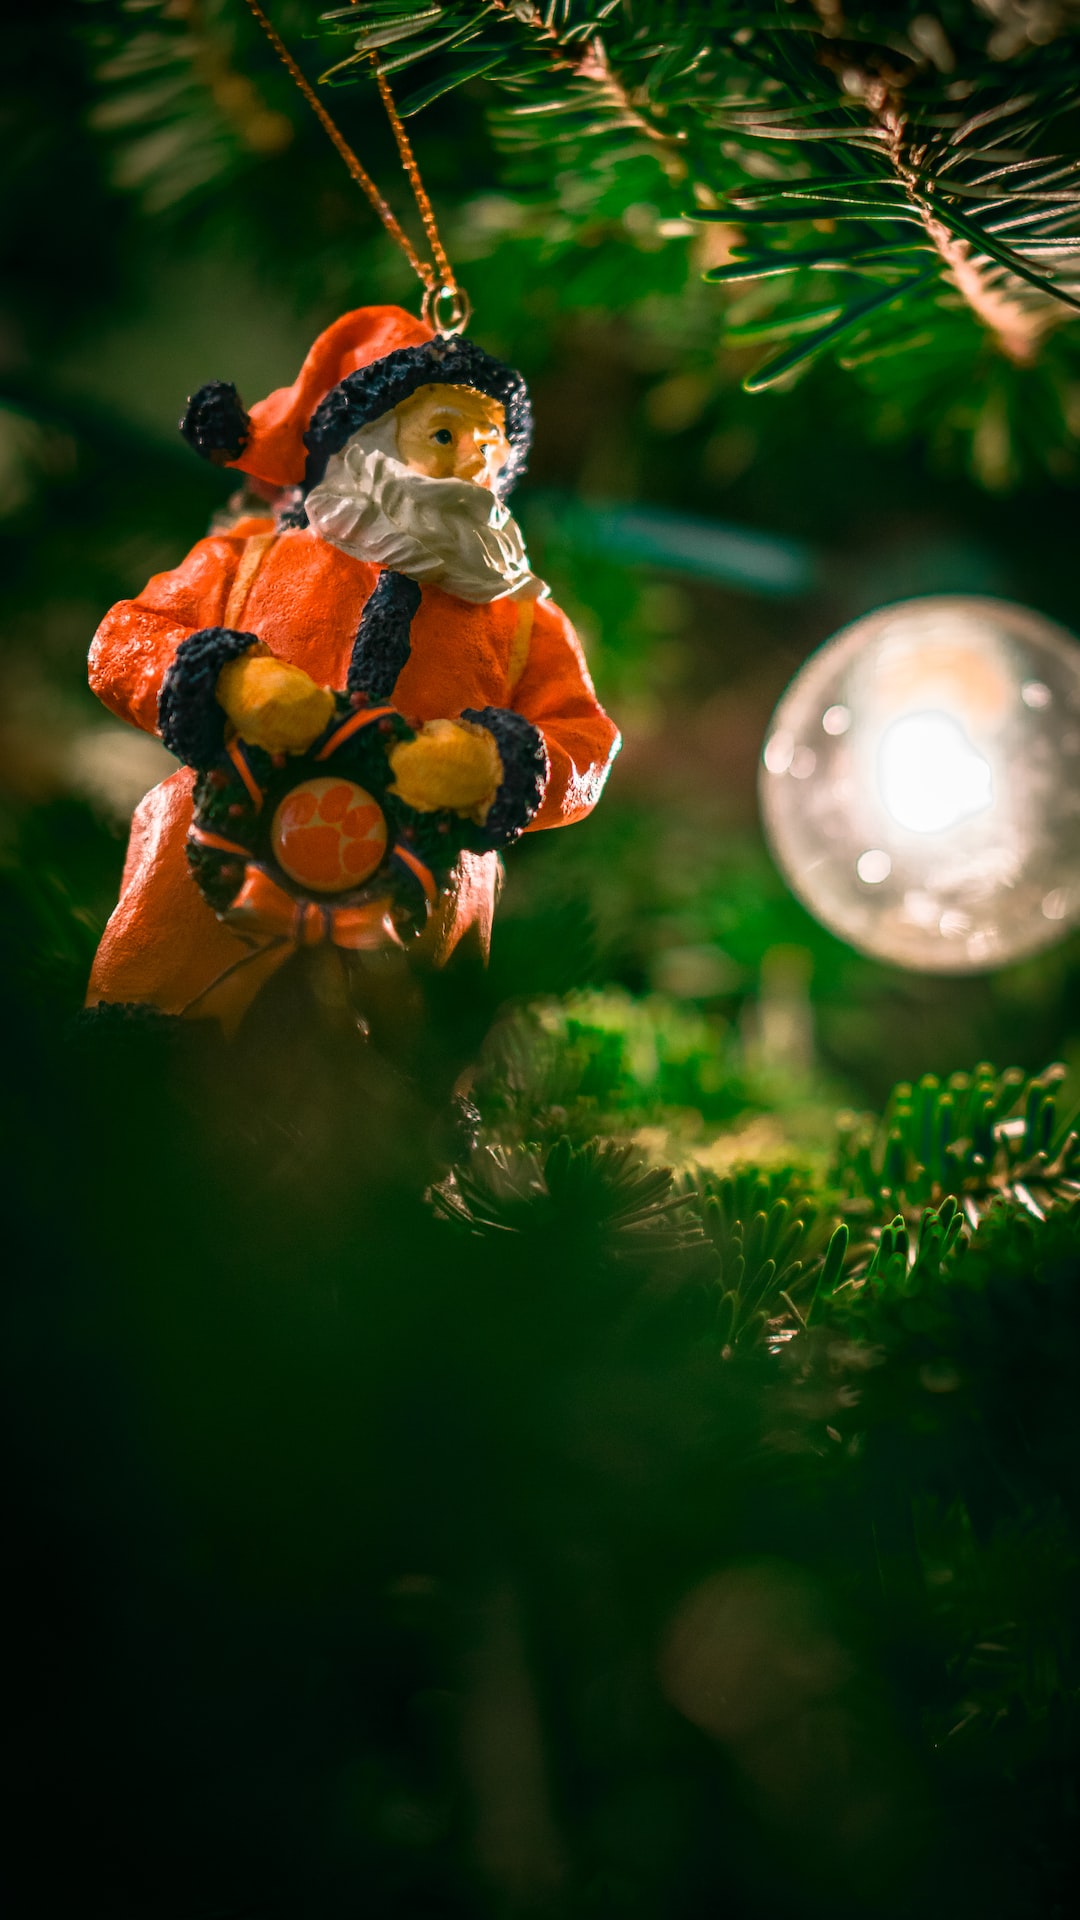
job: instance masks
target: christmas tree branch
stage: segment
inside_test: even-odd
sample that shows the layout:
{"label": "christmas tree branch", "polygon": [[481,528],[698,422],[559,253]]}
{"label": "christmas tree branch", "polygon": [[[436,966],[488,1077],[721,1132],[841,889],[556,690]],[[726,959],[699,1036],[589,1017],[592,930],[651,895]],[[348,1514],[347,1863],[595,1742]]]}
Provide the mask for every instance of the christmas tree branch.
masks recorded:
{"label": "christmas tree branch", "polygon": [[660,163],[671,180],[678,181],[686,177],[686,165],[675,138],[653,123],[613,68],[600,32],[591,34],[576,54],[573,43],[562,40],[549,16],[545,17],[527,0],[490,0],[495,10],[527,23],[543,41],[553,66],[573,73],[575,77],[594,88],[598,101],[613,112],[616,124],[632,127],[655,146]]}
{"label": "christmas tree branch", "polygon": [[[908,149],[907,121],[897,94],[881,81],[866,81],[867,104],[875,109],[875,122],[885,134],[885,151],[947,273],[947,277],[1005,357],[1020,367],[1033,365],[1048,333],[1065,318],[1064,301],[1045,298],[1036,301],[1026,298],[1015,276],[1005,275],[1004,285],[999,283],[1001,270],[986,254],[979,254],[968,241],[957,236],[935,212],[926,196],[921,169],[927,148]],[[814,0],[815,6],[824,9],[833,0]]]}

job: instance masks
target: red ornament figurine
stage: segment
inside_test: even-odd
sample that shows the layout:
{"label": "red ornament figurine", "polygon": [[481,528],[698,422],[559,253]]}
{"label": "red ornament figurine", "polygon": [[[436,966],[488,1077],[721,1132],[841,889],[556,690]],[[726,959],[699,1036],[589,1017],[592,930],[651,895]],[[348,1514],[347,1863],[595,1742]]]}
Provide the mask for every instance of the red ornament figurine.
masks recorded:
{"label": "red ornament figurine", "polygon": [[325,941],[353,950],[412,941],[440,965],[471,927],[487,951],[501,850],[522,833],[578,821],[596,804],[620,738],[597,701],[574,630],[533,573],[504,497],[524,465],[532,424],[524,380],[468,341],[445,338],[396,307],[349,312],[318,337],[295,382],[245,413],[234,388],[216,381],[195,395],[181,424],[186,439],[209,459],[249,475],[268,507],[199,542],[183,563],[107,614],[90,649],[90,683],[113,713],[159,736],[185,765],[145,798],[135,813],[121,893],[95,959],[87,1003],[135,1003],[236,1028],[261,986],[299,946]]}

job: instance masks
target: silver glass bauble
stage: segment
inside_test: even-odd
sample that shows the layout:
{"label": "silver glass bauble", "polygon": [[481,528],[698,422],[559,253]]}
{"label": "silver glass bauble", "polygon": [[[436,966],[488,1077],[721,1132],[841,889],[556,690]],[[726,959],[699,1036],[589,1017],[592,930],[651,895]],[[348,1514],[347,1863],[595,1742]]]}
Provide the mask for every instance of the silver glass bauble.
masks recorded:
{"label": "silver glass bauble", "polygon": [[860,618],[817,651],[796,675],[776,710],[762,754],[761,797],[765,827],[776,859],[795,892],[825,925],[855,946],[879,958],[913,969],[957,973],[989,970],[1051,945],[1080,917],[1080,646],[1068,632],[1032,611],[995,599],[953,596],[905,601]]}

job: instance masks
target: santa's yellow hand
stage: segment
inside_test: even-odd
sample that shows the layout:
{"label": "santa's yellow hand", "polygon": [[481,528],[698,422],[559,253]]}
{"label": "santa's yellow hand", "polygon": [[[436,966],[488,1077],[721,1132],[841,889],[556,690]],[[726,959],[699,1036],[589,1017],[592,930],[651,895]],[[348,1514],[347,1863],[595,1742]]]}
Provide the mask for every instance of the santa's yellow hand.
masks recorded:
{"label": "santa's yellow hand", "polygon": [[416,811],[427,812],[445,809],[468,815],[482,824],[504,774],[494,737],[485,729],[467,722],[439,720],[427,722],[413,740],[395,746],[389,758],[396,782],[391,790]]}
{"label": "santa's yellow hand", "polygon": [[304,751],[317,737],[331,719],[335,703],[331,692],[317,685],[302,669],[278,660],[268,653],[249,653],[225,665],[217,680],[216,697],[242,740],[273,753]]}

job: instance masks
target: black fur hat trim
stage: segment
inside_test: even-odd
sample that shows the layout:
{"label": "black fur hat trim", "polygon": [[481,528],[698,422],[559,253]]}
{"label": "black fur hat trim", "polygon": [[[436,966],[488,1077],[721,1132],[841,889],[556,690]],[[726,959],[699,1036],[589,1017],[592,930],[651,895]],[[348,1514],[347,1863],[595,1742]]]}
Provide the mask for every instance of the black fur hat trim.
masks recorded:
{"label": "black fur hat trim", "polygon": [[163,681],[158,706],[159,733],[166,747],[186,764],[203,770],[212,766],[223,750],[225,716],[216,699],[216,684],[223,666],[259,643],[256,635],[213,626],[196,632],[181,643]]}
{"label": "black fur hat trim", "polygon": [[550,764],[543,736],[535,726],[513,710],[490,707],[462,711],[462,719],[487,729],[494,737],[503,766],[504,777],[485,821],[484,830],[494,847],[506,846],[516,839],[537,813],[548,781]]}
{"label": "black fur hat trim", "polygon": [[469,387],[503,403],[511,454],[498,483],[500,494],[508,490],[522,474],[531,441],[533,416],[523,376],[490,356],[473,343],[462,339],[437,339],[419,346],[399,349],[347,376],[327,395],[315,411],[303,440],[309,450],[304,487],[318,485],[330,457],[341,450],[356,431],[380,418],[424,385],[447,384]]}

